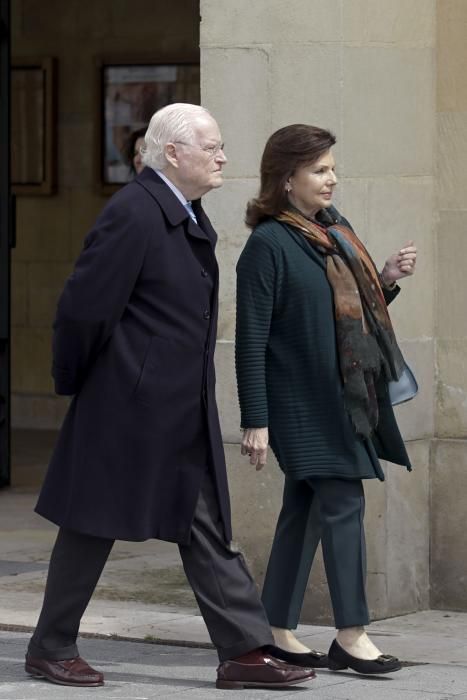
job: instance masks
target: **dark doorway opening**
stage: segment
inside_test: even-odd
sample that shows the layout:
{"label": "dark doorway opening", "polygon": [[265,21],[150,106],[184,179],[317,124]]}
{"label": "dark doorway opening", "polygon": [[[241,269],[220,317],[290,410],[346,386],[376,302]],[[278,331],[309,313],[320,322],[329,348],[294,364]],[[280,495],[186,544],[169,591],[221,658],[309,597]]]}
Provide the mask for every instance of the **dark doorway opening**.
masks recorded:
{"label": "dark doorway opening", "polygon": [[11,60],[10,37],[10,0],[0,0],[0,486],[10,485],[11,444],[10,437],[10,304],[11,248],[13,244],[13,210],[10,185],[10,68]]}

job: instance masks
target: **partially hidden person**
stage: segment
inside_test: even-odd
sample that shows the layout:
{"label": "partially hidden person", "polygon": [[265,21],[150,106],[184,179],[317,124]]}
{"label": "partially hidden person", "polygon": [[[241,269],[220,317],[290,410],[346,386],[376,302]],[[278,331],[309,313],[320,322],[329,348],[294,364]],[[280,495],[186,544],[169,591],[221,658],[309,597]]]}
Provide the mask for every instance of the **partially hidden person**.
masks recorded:
{"label": "partially hidden person", "polygon": [[147,127],[143,127],[132,132],[126,141],[124,154],[126,163],[128,164],[130,178],[132,178],[141,173],[144,168],[142,150],[144,147],[146,130],[147,132]]}

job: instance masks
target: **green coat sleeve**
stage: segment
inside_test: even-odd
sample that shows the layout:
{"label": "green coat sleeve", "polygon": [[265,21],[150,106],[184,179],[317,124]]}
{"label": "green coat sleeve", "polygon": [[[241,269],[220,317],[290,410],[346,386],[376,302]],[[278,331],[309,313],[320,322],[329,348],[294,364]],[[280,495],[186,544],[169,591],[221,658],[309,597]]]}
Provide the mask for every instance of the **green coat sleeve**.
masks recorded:
{"label": "green coat sleeve", "polygon": [[236,362],[237,383],[241,415],[241,426],[245,428],[268,427],[268,407],[266,377],[266,354],[274,308],[274,299],[278,292],[279,279],[278,272],[278,256],[277,245],[267,231],[253,231],[239,259],[237,266],[237,302],[235,358]]}
{"label": "green coat sleeve", "polygon": [[400,288],[397,284],[392,290],[382,287],[384,297],[387,305],[389,305],[397,296],[400,292]]}

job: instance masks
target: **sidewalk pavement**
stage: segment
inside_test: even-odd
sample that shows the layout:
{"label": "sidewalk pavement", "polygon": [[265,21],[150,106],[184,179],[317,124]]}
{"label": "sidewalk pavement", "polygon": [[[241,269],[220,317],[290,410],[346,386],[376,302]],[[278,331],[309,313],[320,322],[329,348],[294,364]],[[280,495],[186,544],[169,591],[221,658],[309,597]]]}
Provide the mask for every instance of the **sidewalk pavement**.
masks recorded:
{"label": "sidewalk pavement", "polygon": [[[66,688],[28,677],[23,670],[24,652],[29,634],[2,631],[0,635],[0,700],[150,700],[157,699],[204,700],[232,697],[232,691],[216,690],[214,685],[217,657],[213,650],[188,647],[87,638],[80,640],[80,652],[91,664],[104,672],[106,681],[102,688]],[[373,678],[359,676],[351,672],[320,671],[315,681],[281,690],[246,689],[238,697],[278,700],[284,698],[328,700],[428,700],[467,699],[467,672],[465,640],[448,635],[438,638],[432,629],[437,627],[437,616],[423,613],[394,620],[383,631],[383,622],[379,626],[378,639],[385,648],[391,642],[391,651],[399,652],[409,648],[411,658],[432,658],[442,651],[437,663],[407,666],[397,673]],[[319,628],[307,628],[300,631],[317,646],[331,638],[333,632]],[[453,663],[445,660],[460,651],[460,644],[464,645],[464,659]],[[190,621],[186,622],[186,636],[190,638]],[[461,626],[465,632],[465,614]]]}
{"label": "sidewalk pavement", "polygon": [[[99,689],[66,688],[30,678],[23,671],[24,654],[30,630],[34,627],[41,604],[49,555],[56,529],[31,512],[36,495],[24,492],[6,491],[0,494],[0,700],[58,700],[104,699],[147,700],[157,698],[205,699],[231,697],[231,691],[217,691],[214,686],[217,658],[209,643],[208,634],[183,575],[176,547],[163,542],[129,543],[120,542],[116,545],[94,597],[83,619],[80,651],[87,660],[105,673],[106,685]],[[292,686],[284,691],[244,690],[242,698],[308,698],[332,700],[438,700],[452,698],[467,700],[467,614],[438,611],[428,611],[372,623],[371,636],[384,652],[398,655],[406,664],[401,672],[385,677],[365,678],[350,672],[319,672],[317,679],[303,686]],[[330,627],[300,625],[297,635],[311,648],[326,650],[335,634]]]}
{"label": "sidewalk pavement", "polygon": [[[142,543],[117,542],[81,625],[80,651],[87,660],[105,673],[106,685],[99,689],[66,688],[26,677],[23,669],[24,655],[30,630],[34,627],[41,605],[49,557],[57,529],[33,513],[37,489],[16,488],[0,491],[0,683],[0,700],[58,700],[104,699],[147,700],[155,698],[205,699],[231,697],[231,691],[219,691],[214,688],[217,657],[210,644],[207,632],[184,576],[176,546],[155,540]],[[308,698],[332,700],[438,700],[452,698],[467,700],[467,614],[438,611],[428,611],[372,623],[371,636],[383,652],[399,656],[406,663],[401,672],[377,678],[365,678],[351,672],[319,672],[318,678],[305,686],[292,686],[285,691],[245,690],[241,698]],[[309,647],[326,651],[335,632],[329,627],[303,625],[298,628],[298,635]]]}

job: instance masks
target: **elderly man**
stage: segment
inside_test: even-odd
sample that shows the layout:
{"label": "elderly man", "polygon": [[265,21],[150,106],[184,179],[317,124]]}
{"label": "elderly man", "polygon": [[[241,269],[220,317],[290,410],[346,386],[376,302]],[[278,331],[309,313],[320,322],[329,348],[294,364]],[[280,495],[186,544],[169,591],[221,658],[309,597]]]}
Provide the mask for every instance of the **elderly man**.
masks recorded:
{"label": "elderly man", "polygon": [[81,619],[116,539],[135,541],[157,538],[178,543],[183,565],[220,659],[216,687],[231,688],[255,686],[278,687],[310,680],[314,671],[289,665],[271,656],[273,638],[253,581],[240,554],[230,549],[231,529],[227,477],[215,398],[214,352],[217,320],[218,269],[214,253],[216,234],[202,208],[199,197],[222,184],[222,168],[226,161],[218,125],[204,108],[186,104],[173,104],[155,112],[145,136],[144,171],[110,200],[85,241],[84,248],[60,298],[54,327],[53,372],[57,394],[74,395],[35,510],[61,527],[51,557],[43,607],[26,656],[26,672],[62,685],[102,686],[103,674],[91,668],[79,655],[76,642]]}

